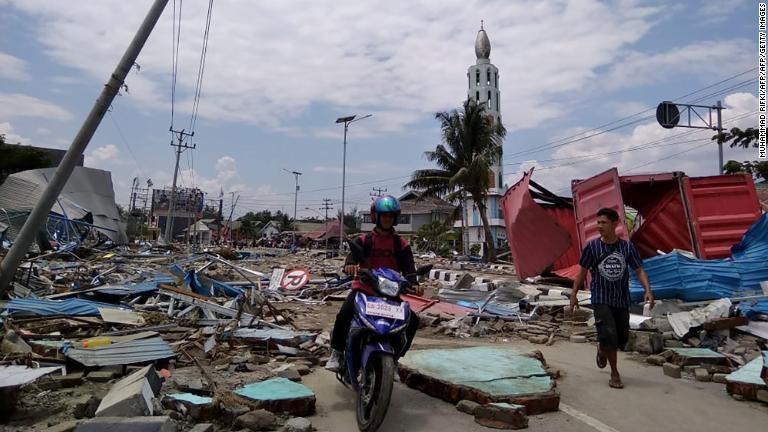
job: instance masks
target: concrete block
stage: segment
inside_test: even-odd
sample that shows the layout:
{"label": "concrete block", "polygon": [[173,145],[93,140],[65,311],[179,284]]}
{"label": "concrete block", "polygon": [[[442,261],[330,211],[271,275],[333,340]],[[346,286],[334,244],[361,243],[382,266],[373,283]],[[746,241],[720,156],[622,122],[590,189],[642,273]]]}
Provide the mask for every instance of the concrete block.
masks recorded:
{"label": "concrete block", "polygon": [[146,379],[152,391],[155,396],[159,395],[163,382],[161,377],[157,373],[152,365],[149,365],[137,370],[116,383],[115,386],[124,386],[142,379]]}
{"label": "concrete block", "polygon": [[631,331],[630,334],[629,340],[626,347],[627,351],[636,351],[642,354],[648,355],[660,353],[664,350],[664,342],[663,335],[655,332],[641,331]]}
{"label": "concrete block", "polygon": [[646,358],[646,363],[657,366],[662,366],[666,361],[666,360],[663,356],[657,355],[651,355]]}
{"label": "concrete block", "polygon": [[712,382],[723,384],[727,384],[727,382],[726,378],[728,374],[720,373],[716,373],[712,375]]}
{"label": "concrete block", "polygon": [[583,335],[571,335],[570,337],[570,341],[574,343],[586,343],[587,339],[587,337]]}
{"label": "concrete block", "polygon": [[525,413],[525,406],[505,403],[492,403],[479,406],[475,411],[475,422],[484,426],[499,429],[522,429],[528,427],[528,419]]}
{"label": "concrete block", "polygon": [[153,415],[153,404],[152,402],[154,395],[148,381],[144,377],[140,380],[121,385],[122,381],[114,385],[107,395],[105,396],[96,412],[96,417],[124,417],[147,416]]}
{"label": "concrete block", "polygon": [[664,363],[663,366],[663,370],[665,375],[675,378],[681,378],[682,374],[682,369],[680,366],[670,363]]}
{"label": "concrete block", "polygon": [[57,383],[60,388],[66,388],[78,386],[83,383],[83,372],[78,372],[76,373],[71,373],[66,375],[52,376],[53,381]]}
{"label": "concrete block", "polygon": [[710,382],[712,378],[711,377],[708,371],[704,368],[697,368],[694,372],[695,377],[697,381],[704,382]]}
{"label": "concrete block", "polygon": [[114,371],[96,371],[90,372],[87,376],[87,380],[95,382],[108,382],[115,379],[116,375]]}
{"label": "concrete block", "polygon": [[219,410],[214,405],[212,397],[199,396],[191,393],[177,393],[166,395],[162,400],[162,404],[165,408],[177,411],[197,421],[207,421],[216,418]]}
{"label": "concrete block", "polygon": [[757,390],[756,395],[756,399],[761,402],[766,403],[768,403],[768,390],[766,390],[760,389],[762,390]]}
{"label": "concrete block", "polygon": [[85,421],[76,428],[74,432],[102,432],[106,431],[111,432],[177,432],[178,429],[175,423],[167,416],[151,416],[149,417],[133,417],[129,418],[117,417],[99,417]]}
{"label": "concrete block", "polygon": [[545,335],[535,335],[537,336],[532,336],[528,339],[530,343],[539,344],[544,344],[548,341],[549,337]]}
{"label": "concrete block", "polygon": [[283,430],[286,432],[311,432],[313,429],[311,422],[307,419],[302,417],[296,417],[288,420],[285,424]]}
{"label": "concrete block", "polygon": [[262,409],[251,411],[237,418],[233,425],[237,428],[244,428],[253,431],[271,430],[277,422],[276,416],[270,412]]}
{"label": "concrete block", "polygon": [[474,415],[475,411],[480,405],[479,403],[469,400],[462,400],[456,405],[456,409],[461,412],[472,415]]}
{"label": "concrete block", "polygon": [[187,432],[214,432],[214,425],[209,423],[203,423],[195,425],[192,429],[191,429]]}

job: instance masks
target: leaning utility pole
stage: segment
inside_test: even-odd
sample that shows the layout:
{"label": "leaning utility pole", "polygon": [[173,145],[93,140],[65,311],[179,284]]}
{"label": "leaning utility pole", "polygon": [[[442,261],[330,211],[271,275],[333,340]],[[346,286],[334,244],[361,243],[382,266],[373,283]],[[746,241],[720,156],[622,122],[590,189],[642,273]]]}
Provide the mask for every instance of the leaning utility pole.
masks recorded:
{"label": "leaning utility pole", "polygon": [[0,296],[1,298],[10,285],[19,264],[25,255],[36,234],[45,221],[54,203],[58,197],[75,167],[80,157],[84,152],[101,121],[124,82],[127,75],[135,63],[136,59],[162,13],[168,0],[155,0],[149,11],[134,37],[98,98],[59,165],[53,177],[46,187],[9,251],[0,265]]}
{"label": "leaning utility pole", "polygon": [[190,133],[185,133],[184,129],[177,131],[172,128],[168,130],[176,135],[177,143],[171,142],[171,147],[176,147],[176,156],[175,165],[172,188],[165,228],[164,240],[170,244],[173,240],[173,219],[175,208],[177,181],[180,156],[183,151],[187,149],[196,149],[196,144],[190,146],[183,142],[185,138],[194,136],[194,132]]}

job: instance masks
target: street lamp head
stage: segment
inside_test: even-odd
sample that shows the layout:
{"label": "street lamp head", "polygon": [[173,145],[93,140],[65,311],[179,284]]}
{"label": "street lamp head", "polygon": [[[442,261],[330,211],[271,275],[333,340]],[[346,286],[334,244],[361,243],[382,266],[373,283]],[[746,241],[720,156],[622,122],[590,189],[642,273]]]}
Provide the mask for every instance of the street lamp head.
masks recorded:
{"label": "street lamp head", "polygon": [[336,123],[345,123],[350,122],[355,119],[356,115],[351,115],[353,116],[341,117],[336,120]]}

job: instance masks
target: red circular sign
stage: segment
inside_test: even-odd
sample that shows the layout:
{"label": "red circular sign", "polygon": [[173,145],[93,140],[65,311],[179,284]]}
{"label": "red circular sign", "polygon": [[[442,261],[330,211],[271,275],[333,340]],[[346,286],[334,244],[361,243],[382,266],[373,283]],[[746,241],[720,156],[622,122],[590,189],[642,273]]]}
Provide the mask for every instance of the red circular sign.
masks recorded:
{"label": "red circular sign", "polygon": [[293,269],[285,272],[280,284],[282,289],[291,291],[298,290],[302,288],[308,283],[310,275],[308,269]]}

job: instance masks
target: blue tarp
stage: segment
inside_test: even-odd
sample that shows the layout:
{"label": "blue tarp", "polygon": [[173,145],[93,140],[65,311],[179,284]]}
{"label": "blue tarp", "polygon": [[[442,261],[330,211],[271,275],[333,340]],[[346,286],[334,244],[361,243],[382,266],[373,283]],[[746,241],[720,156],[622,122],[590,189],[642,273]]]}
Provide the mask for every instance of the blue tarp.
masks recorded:
{"label": "blue tarp", "polygon": [[5,311],[9,314],[24,314],[44,316],[58,315],[73,316],[99,316],[98,308],[117,308],[116,305],[75,298],[60,300],[28,299],[14,299],[9,301],[6,306]]}
{"label": "blue tarp", "polygon": [[[643,267],[648,275],[656,298],[660,299],[677,298],[686,301],[699,301],[738,296],[747,291],[760,291],[760,281],[768,281],[768,214],[763,214],[750,228],[745,234],[741,242],[732,247],[732,258],[715,260],[692,259],[675,252],[669,254],[652,257],[643,261]],[[630,272],[631,279],[630,288],[632,302],[642,302],[644,291],[634,272]]]}

